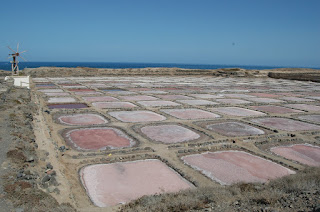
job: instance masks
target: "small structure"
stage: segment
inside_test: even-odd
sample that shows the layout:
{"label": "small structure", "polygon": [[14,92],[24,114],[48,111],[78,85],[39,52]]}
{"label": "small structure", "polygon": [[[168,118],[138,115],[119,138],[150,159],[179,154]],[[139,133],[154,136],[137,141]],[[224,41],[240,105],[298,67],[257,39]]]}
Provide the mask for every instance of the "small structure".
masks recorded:
{"label": "small structure", "polygon": [[9,80],[13,80],[14,84],[14,86],[19,87],[24,87],[28,89],[30,89],[30,76],[6,76],[5,79],[5,81]]}
{"label": "small structure", "polygon": [[12,65],[12,75],[15,76],[13,75],[18,75],[19,71],[18,62],[19,64],[18,60],[18,56],[19,57],[25,61],[26,61],[21,55],[21,54],[27,51],[23,51],[19,53],[19,42],[17,45],[17,51],[15,51],[11,48],[8,45],[8,48],[14,53],[10,54],[9,53],[9,58],[12,57],[13,59],[13,61],[11,61]]}
{"label": "small structure", "polygon": [[25,87],[29,89],[30,89],[30,76],[19,76],[18,57],[22,58],[25,62],[26,60],[20,55],[25,52],[27,51],[25,51],[19,52],[19,42],[17,45],[17,51],[14,51],[13,49],[8,46],[8,48],[14,53],[10,54],[9,53],[9,58],[13,58],[12,62],[11,60],[12,66],[12,74],[11,78],[10,76],[5,77],[5,80],[13,80],[14,82],[14,86],[19,87]]}

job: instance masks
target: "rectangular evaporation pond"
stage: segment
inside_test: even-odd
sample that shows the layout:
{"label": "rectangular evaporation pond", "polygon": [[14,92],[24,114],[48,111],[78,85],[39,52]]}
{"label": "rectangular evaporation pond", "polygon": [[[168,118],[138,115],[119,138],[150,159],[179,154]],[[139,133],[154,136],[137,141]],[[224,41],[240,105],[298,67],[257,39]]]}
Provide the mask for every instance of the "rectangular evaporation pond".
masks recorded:
{"label": "rectangular evaporation pond", "polygon": [[50,96],[70,96],[70,94],[65,92],[52,93],[48,92],[50,93],[44,93],[45,95]]}
{"label": "rectangular evaporation pond", "polygon": [[54,84],[36,84],[35,87],[56,87],[56,85]]}
{"label": "rectangular evaporation pond", "polygon": [[255,110],[259,110],[264,112],[273,113],[281,114],[292,113],[303,113],[303,111],[301,111],[293,109],[283,107],[279,106],[271,105],[265,105],[261,106],[251,106],[251,108]]}
{"label": "rectangular evaporation pond", "polygon": [[129,201],[137,199],[145,195],[151,195],[172,192],[177,192],[186,189],[193,188],[194,186],[183,178],[172,169],[162,162],[153,158],[152,160],[146,160],[127,162],[121,162],[110,164],[99,164],[86,166],[80,170],[80,178],[90,198],[95,205],[99,207],[108,207],[129,202]]}
{"label": "rectangular evaporation pond", "polygon": [[78,92],[87,92],[96,91],[93,89],[68,89],[69,91]]}
{"label": "rectangular evaporation pond", "polygon": [[254,183],[258,182],[263,183],[267,182],[269,180],[274,179],[285,176],[290,174],[294,174],[295,172],[271,161],[262,158],[242,151],[221,151],[217,152],[206,152],[208,153],[190,155],[182,157],[183,161],[195,169],[201,172],[205,175],[223,185],[228,185],[241,182],[250,182]]}
{"label": "rectangular evaporation pond", "polygon": [[278,95],[266,93],[248,93],[251,95],[258,96],[256,97],[269,98],[276,98],[280,96]]}
{"label": "rectangular evaporation pond", "polygon": [[100,90],[108,92],[113,92],[122,91],[126,91],[122,89],[100,89]]}
{"label": "rectangular evaporation pond", "polygon": [[58,84],[64,87],[64,86],[68,87],[66,86],[73,86],[71,87],[76,86],[84,86],[79,84],[68,83],[62,84],[60,83]]}
{"label": "rectangular evaporation pond", "polygon": [[291,132],[298,131],[305,131],[320,130],[320,126],[303,122],[290,119],[286,118],[281,118],[272,117],[268,118],[262,118],[252,119],[251,121],[255,123],[261,124],[274,129],[278,130],[291,131]]}
{"label": "rectangular evaporation pond", "polygon": [[309,144],[294,144],[296,145],[286,146],[282,146],[272,147],[270,150],[274,153],[288,159],[297,161],[303,164],[311,166],[316,166],[320,167],[320,147],[316,146],[313,146]]}
{"label": "rectangular evaporation pond", "polygon": [[284,101],[276,99],[266,98],[259,98],[253,97],[255,98],[247,98],[247,100],[248,100],[260,103],[283,103]]}
{"label": "rectangular evaporation pond", "polygon": [[86,104],[82,103],[75,103],[73,104],[49,104],[48,107],[50,109],[74,109],[87,108],[88,106]]}
{"label": "rectangular evaporation pond", "polygon": [[283,106],[292,108],[300,110],[304,110],[314,112],[320,111],[320,106],[315,105],[301,104],[285,104],[287,105],[283,105]]}
{"label": "rectangular evaporation pond", "polygon": [[158,95],[156,96],[162,99],[169,100],[185,100],[192,99],[194,98],[182,95]]}
{"label": "rectangular evaporation pond", "polygon": [[38,91],[45,93],[51,93],[64,92],[62,89],[39,89]]}

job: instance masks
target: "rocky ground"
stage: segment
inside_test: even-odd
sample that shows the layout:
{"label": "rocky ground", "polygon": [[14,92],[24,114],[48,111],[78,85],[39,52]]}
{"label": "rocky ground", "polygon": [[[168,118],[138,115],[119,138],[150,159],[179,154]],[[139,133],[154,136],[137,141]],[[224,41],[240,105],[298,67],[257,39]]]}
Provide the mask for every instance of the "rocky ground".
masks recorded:
{"label": "rocky ground", "polygon": [[0,77],[4,77],[10,75],[11,73],[12,72],[1,70],[0,71]]}
{"label": "rocky ground", "polygon": [[200,70],[192,69],[170,68],[147,68],[125,69],[108,69],[88,68],[84,67],[70,68],[48,67],[39,67],[41,68],[29,69],[25,69],[23,74],[28,75],[32,77],[66,77],[71,76],[75,77],[80,76],[112,76],[117,75],[121,76],[128,75],[126,76],[137,75],[151,75],[160,76],[164,75],[175,76],[205,76],[228,77],[265,77],[280,78],[298,80],[308,80],[315,81],[320,78],[320,70],[313,69],[299,68],[287,68],[264,70],[249,70],[238,68],[230,68],[209,70],[205,69]]}
{"label": "rocky ground", "polygon": [[0,107],[0,160],[1,164],[0,197],[0,211],[75,211],[70,205],[64,204],[60,204],[48,193],[43,191],[46,184],[57,183],[54,179],[55,173],[51,164],[46,162],[44,158],[37,151],[37,143],[35,143],[32,121],[36,106],[31,102],[30,91],[26,89],[21,89],[13,87],[11,82],[5,82],[1,80],[1,85],[0,90],[1,94]]}

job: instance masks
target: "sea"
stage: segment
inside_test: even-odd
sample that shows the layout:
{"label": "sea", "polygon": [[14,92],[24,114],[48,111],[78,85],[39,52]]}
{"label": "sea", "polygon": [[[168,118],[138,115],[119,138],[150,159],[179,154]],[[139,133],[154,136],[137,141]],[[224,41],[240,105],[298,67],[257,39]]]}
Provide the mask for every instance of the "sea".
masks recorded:
{"label": "sea", "polygon": [[[19,69],[22,70],[25,68],[51,67],[79,67],[102,68],[120,69],[125,68],[138,68],[161,67],[172,67],[188,69],[208,69],[231,68],[237,68],[261,70],[266,69],[283,68],[287,68],[289,67],[273,66],[265,66],[243,65],[221,65],[199,64],[190,64],[168,63],[137,63],[115,62],[19,62]],[[4,70],[9,71],[11,70],[11,62],[0,62],[0,70]],[[298,67],[301,68],[309,68],[320,69],[319,67]],[[294,68],[296,67],[291,67]]]}

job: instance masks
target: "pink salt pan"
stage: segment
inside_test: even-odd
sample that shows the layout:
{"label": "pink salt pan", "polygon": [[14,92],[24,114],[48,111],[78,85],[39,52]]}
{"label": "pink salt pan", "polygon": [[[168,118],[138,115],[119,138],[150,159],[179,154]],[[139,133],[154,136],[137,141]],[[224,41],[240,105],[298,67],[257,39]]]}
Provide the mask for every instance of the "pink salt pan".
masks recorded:
{"label": "pink salt pan", "polygon": [[248,104],[252,103],[252,102],[244,100],[238,99],[218,99],[215,101],[227,104]]}
{"label": "pink salt pan", "polygon": [[241,123],[237,122],[222,122],[224,123],[220,123],[212,124],[207,126],[208,129],[220,134],[227,136],[239,136],[254,135],[258,135],[265,134],[264,131],[246,124]]}
{"label": "pink salt pan", "polygon": [[162,121],[166,119],[165,117],[156,113],[149,111],[119,111],[115,112],[109,112],[110,115],[114,117],[123,122],[147,122],[158,121]]}
{"label": "pink salt pan", "polygon": [[224,95],[220,94],[216,95],[208,94],[191,94],[189,95],[197,98],[206,99],[211,99],[224,98]]}
{"label": "pink salt pan", "polygon": [[76,99],[72,97],[51,97],[48,99],[48,103],[63,103],[76,102]]}
{"label": "pink salt pan", "polygon": [[296,97],[283,97],[282,99],[289,101],[302,102],[311,102],[315,100],[302,98]]}
{"label": "pink salt pan", "polygon": [[127,101],[148,101],[157,100],[158,98],[152,96],[142,95],[136,95],[134,96],[121,96],[120,98]]}
{"label": "pink salt pan", "polygon": [[195,186],[188,182],[177,173],[159,160],[153,159],[151,160],[136,161],[128,162],[121,162],[109,164],[99,164],[86,166],[80,170],[80,176],[82,183],[86,190],[88,195],[94,204],[99,207],[108,207],[126,203],[139,198],[145,195],[151,195],[172,192],[177,192],[181,190],[192,188]]}
{"label": "pink salt pan", "polygon": [[201,154],[190,155],[182,157],[182,160],[187,164],[203,173],[203,174],[216,181],[223,185],[228,185],[241,182],[250,182],[254,183],[258,182],[263,183],[269,180],[274,179],[285,176],[290,174],[294,174],[295,172],[271,161],[262,158],[242,151],[221,151],[217,152],[209,152]]}
{"label": "pink salt pan", "polygon": [[48,107],[50,109],[77,109],[89,107],[86,104],[82,103],[63,103],[61,104],[49,104]]}
{"label": "pink salt pan", "polygon": [[56,92],[58,93],[52,92],[53,93],[50,92],[48,93],[44,93],[45,95],[50,96],[69,96],[70,94],[71,93],[61,92]]}
{"label": "pink salt pan", "polygon": [[320,166],[320,147],[314,146],[307,144],[295,144],[297,145],[285,146],[280,146],[271,148],[270,150],[276,154],[288,159],[294,160],[306,165],[313,166]]}
{"label": "pink salt pan", "polygon": [[212,111],[214,111],[222,113],[233,116],[258,116],[267,115],[264,113],[247,109],[243,108],[235,107],[222,107],[220,108],[213,108]]}
{"label": "pink salt pan", "polygon": [[176,143],[188,141],[197,139],[201,136],[200,135],[186,128],[176,125],[160,125],[156,126],[146,126],[141,128],[141,132],[151,139],[155,141],[166,143]]}
{"label": "pink salt pan", "polygon": [[288,104],[284,105],[284,106],[296,109],[304,110],[309,111],[315,112],[320,111],[320,106],[313,105],[303,104]]}
{"label": "pink salt pan", "polygon": [[110,96],[99,96],[97,97],[82,97],[83,100],[90,102],[103,102],[107,101],[105,102],[112,101],[119,101],[118,99]]}
{"label": "pink salt pan", "polygon": [[264,98],[276,98],[280,96],[278,95],[266,93],[250,93],[250,95],[251,95]]}
{"label": "pink salt pan", "polygon": [[296,131],[315,130],[320,130],[320,126],[303,122],[285,118],[260,118],[256,119],[252,119],[251,121],[256,123],[264,125],[271,128],[278,129],[286,131]]}
{"label": "pink salt pan", "polygon": [[214,105],[218,104],[218,103],[206,100],[176,100],[178,101],[185,104],[192,105]]}
{"label": "pink salt pan", "polygon": [[162,99],[169,100],[179,100],[188,99],[192,99],[194,98],[182,95],[158,95],[156,96]]}
{"label": "pink salt pan", "polygon": [[137,107],[137,106],[129,102],[95,102],[91,104],[93,105],[93,106],[101,109],[106,108],[132,108]]}
{"label": "pink salt pan", "polygon": [[61,87],[68,89],[68,88],[71,89],[69,88],[79,89],[86,88],[86,86],[80,85],[73,85],[69,84],[71,85],[64,85]]}
{"label": "pink salt pan", "polygon": [[135,142],[119,129],[107,127],[102,127],[98,128],[87,128],[68,130],[65,135],[66,142],[74,148],[80,150],[102,150],[108,147],[112,149],[116,149],[120,148],[134,146]]}
{"label": "pink salt pan", "polygon": [[266,98],[259,98],[253,97],[255,98],[247,98],[248,100],[261,103],[280,103],[284,102],[284,101],[276,99]]}
{"label": "pink salt pan", "polygon": [[78,92],[87,92],[96,91],[93,89],[68,89],[69,91]]}
{"label": "pink salt pan", "polygon": [[96,91],[84,91],[82,92],[74,92],[76,96],[77,95],[81,96],[90,95],[100,95],[103,93]]}
{"label": "pink salt pan", "polygon": [[126,91],[113,91],[107,92],[107,91],[105,92],[109,94],[122,95],[129,95],[138,94],[136,92]]}
{"label": "pink salt pan", "polygon": [[170,101],[139,101],[138,103],[146,107],[150,107],[165,106],[176,106],[180,105],[180,104]]}
{"label": "pink salt pan", "polygon": [[212,119],[220,117],[219,115],[213,113],[198,109],[162,109],[164,110],[159,110],[161,111],[177,118],[186,120],[191,119]]}
{"label": "pink salt pan", "polygon": [[86,125],[94,125],[105,124],[109,122],[103,117],[99,115],[95,114],[75,114],[73,115],[66,115],[58,117],[58,121],[63,124],[72,125],[81,125],[79,126]]}
{"label": "pink salt pan", "polygon": [[305,116],[300,116],[298,117],[299,119],[313,122],[318,123],[320,124],[320,115],[303,115]]}
{"label": "pink salt pan", "polygon": [[279,106],[269,105],[265,105],[261,106],[251,106],[250,108],[258,110],[265,112],[281,114],[292,113],[303,113],[303,111],[287,108]]}
{"label": "pink salt pan", "polygon": [[65,92],[61,89],[39,89],[38,91],[45,93],[58,93]]}
{"label": "pink salt pan", "polygon": [[234,98],[253,98],[254,96],[249,95],[245,94],[224,94],[224,96]]}
{"label": "pink salt pan", "polygon": [[140,93],[147,94],[167,94],[167,92],[158,90],[147,90],[145,91],[140,91]]}

